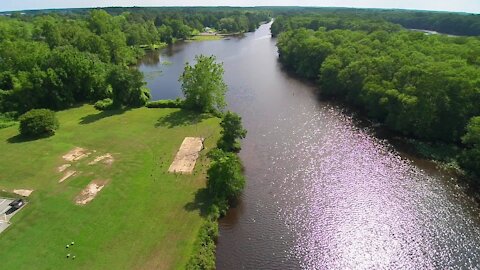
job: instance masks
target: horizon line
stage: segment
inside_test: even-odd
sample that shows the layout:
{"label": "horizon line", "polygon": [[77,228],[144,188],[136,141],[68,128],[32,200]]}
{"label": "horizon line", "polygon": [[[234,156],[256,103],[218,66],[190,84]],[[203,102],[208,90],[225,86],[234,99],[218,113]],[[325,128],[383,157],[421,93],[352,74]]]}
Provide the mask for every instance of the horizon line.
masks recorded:
{"label": "horizon line", "polygon": [[280,8],[315,8],[319,9],[324,8],[352,9],[363,10],[373,9],[378,10],[392,10],[407,11],[430,12],[457,13],[471,14],[476,15],[480,15],[480,11],[476,12],[460,11],[436,10],[431,10],[402,8],[364,7],[338,6],[303,6],[285,5],[273,6],[269,5],[247,6],[231,6],[227,5],[223,6],[219,5],[190,6],[186,5],[184,6],[97,6],[75,7],[57,7],[37,9],[27,9],[5,10],[0,10],[0,13],[28,12],[37,11],[58,11],[63,10],[86,9],[97,9],[120,8]]}

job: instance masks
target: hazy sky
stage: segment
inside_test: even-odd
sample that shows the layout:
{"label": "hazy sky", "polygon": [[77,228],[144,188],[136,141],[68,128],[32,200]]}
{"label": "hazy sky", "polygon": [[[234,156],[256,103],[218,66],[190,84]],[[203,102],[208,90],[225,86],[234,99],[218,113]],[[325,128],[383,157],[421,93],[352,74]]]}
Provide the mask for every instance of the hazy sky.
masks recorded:
{"label": "hazy sky", "polygon": [[128,6],[325,6],[383,8],[392,8],[413,9],[430,10],[453,11],[459,11],[475,13],[480,13],[480,0],[329,0],[304,0],[300,1],[288,0],[248,0],[232,1],[196,0],[95,0],[0,0],[0,11],[22,10],[29,9],[63,8],[82,7]]}

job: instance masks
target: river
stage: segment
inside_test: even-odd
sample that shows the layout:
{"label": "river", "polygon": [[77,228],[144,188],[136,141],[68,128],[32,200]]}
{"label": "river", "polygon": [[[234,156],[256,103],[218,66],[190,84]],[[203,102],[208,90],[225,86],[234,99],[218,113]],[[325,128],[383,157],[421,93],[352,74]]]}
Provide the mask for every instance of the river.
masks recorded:
{"label": "river", "polygon": [[438,170],[429,162],[410,156],[379,137],[372,127],[361,123],[353,113],[339,105],[318,98],[314,86],[288,75],[279,65],[275,40],[270,37],[269,24],[264,24],[256,32],[225,40],[176,44],[157,53],[150,53],[138,67],[144,73],[154,99],[175,98],[181,96],[179,77],[186,61],[192,61],[196,54],[216,55],[218,60],[224,63],[226,81],[229,87],[227,98],[230,110],[240,113],[248,132],[240,154],[245,166],[247,185],[238,203],[220,222],[220,235],[217,247],[217,269],[441,269],[451,268],[480,269],[480,216],[477,205],[455,183],[454,179]]}

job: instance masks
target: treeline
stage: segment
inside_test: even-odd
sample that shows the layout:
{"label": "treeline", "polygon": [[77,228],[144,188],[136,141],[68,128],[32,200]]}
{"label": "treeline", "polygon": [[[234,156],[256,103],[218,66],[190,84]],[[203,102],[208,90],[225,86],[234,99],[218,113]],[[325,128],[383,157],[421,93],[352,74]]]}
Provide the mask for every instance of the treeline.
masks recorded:
{"label": "treeline", "polygon": [[[409,31],[386,31],[392,27],[390,23],[383,22],[379,26],[357,31],[338,29],[327,31],[326,25],[315,31],[303,28],[289,30],[280,34],[278,38],[278,44],[280,61],[291,70],[304,77],[318,81],[321,93],[325,95],[340,97],[366,111],[369,116],[376,119],[395,131],[425,140],[455,143],[464,141],[466,149],[459,162],[468,170],[480,176],[480,166],[478,153],[480,149],[480,130],[474,117],[480,115],[480,40],[472,37],[451,37],[440,35],[430,35]],[[370,20],[363,22],[352,19],[354,25],[370,25]],[[287,25],[291,26],[302,19],[295,18]],[[465,129],[469,123],[468,135]],[[385,30],[372,30],[376,28]]]}
{"label": "treeline", "polygon": [[438,12],[412,11],[384,11],[382,12],[378,12],[378,16],[393,23],[399,24],[406,28],[413,29],[421,29],[430,30],[453,35],[476,36],[480,36],[480,14],[474,14],[456,13]]}
{"label": "treeline", "polygon": [[[365,30],[374,27],[371,23],[377,21],[385,21],[400,25],[409,29],[419,29],[435,31],[442,33],[454,35],[475,36],[480,36],[480,15],[475,14],[443,12],[423,11],[391,10],[375,9],[329,8],[274,8],[275,17],[279,22],[274,30],[274,34],[283,31],[291,29],[297,29],[299,25],[313,30],[317,30],[315,21],[320,20],[328,30],[333,24],[336,29]],[[361,23],[364,25],[360,26],[351,23],[350,20],[356,20],[356,24]],[[376,27],[382,27],[380,24]],[[284,19],[281,17],[288,17]]]}
{"label": "treeline", "polygon": [[2,117],[21,114],[33,108],[46,108],[56,110],[65,109],[77,103],[109,99],[117,106],[141,106],[150,98],[149,91],[144,86],[143,75],[134,68],[129,68],[144,54],[143,47],[156,47],[181,39],[185,39],[208,26],[224,30],[238,32],[253,30],[260,22],[269,18],[269,13],[265,11],[259,12],[246,10],[191,12],[184,13],[180,10],[161,12],[155,9],[100,9],[88,10],[83,9],[69,11],[28,13],[24,15],[0,16],[0,113],[4,113]]}
{"label": "treeline", "polygon": [[363,31],[367,32],[382,31],[392,32],[401,30],[402,26],[391,23],[388,23],[382,19],[377,18],[365,19],[360,17],[342,13],[338,14],[332,13],[326,13],[321,15],[317,14],[309,14],[311,13],[300,16],[279,16],[275,18],[275,21],[271,28],[272,35],[276,37],[279,33],[291,30],[302,28],[317,30],[321,27],[328,31],[336,29],[346,29],[354,31]]}

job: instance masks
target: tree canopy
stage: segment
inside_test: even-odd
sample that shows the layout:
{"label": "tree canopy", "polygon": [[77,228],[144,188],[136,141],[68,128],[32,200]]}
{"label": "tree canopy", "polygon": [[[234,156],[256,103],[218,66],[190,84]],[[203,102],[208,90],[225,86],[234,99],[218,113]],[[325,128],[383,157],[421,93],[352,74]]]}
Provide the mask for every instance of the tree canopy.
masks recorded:
{"label": "tree canopy", "polygon": [[[463,142],[468,149],[463,164],[465,169],[478,171],[478,164],[480,152],[473,139],[478,138],[476,130],[477,118],[471,118],[480,115],[480,39],[473,37],[452,37],[445,35],[430,35],[420,32],[410,31],[381,20],[376,22],[371,18],[362,19],[354,17],[346,22],[341,14],[338,19],[332,15],[324,17],[309,15],[299,15],[275,21],[272,28],[279,31],[277,43],[280,60],[284,66],[301,76],[317,81],[322,95],[340,97],[364,111],[371,117],[383,123],[391,129],[403,134],[424,140],[451,143],[460,143],[463,135]],[[468,123],[468,133],[464,135]]]}
{"label": "tree canopy", "polygon": [[[255,29],[259,22],[269,20],[270,12],[266,10],[253,10],[246,8],[221,8],[217,9],[187,8],[106,8],[104,9],[84,9],[45,11],[27,11],[25,15],[11,16],[0,16],[0,113],[10,112],[17,116],[33,108],[65,109],[77,103],[92,102],[109,98],[123,106],[142,106],[149,97],[148,90],[144,87],[142,74],[128,67],[137,63],[138,59],[143,56],[145,48],[187,38],[207,27],[218,27],[220,20],[227,17],[242,25],[225,31],[238,31],[243,32]],[[215,106],[222,107],[222,100],[214,99]]]}
{"label": "tree canopy", "polygon": [[195,57],[196,64],[192,66],[188,63],[186,65],[183,73],[178,80],[182,83],[182,91],[185,97],[184,107],[203,112],[213,112],[221,110],[225,107],[225,94],[227,90],[227,86],[223,79],[224,70],[223,68],[223,64],[216,62],[215,56],[207,56],[201,55]]}
{"label": "tree canopy", "polygon": [[241,149],[240,145],[239,140],[245,138],[246,134],[247,134],[247,130],[243,128],[241,117],[237,114],[229,111],[224,114],[220,125],[222,129],[221,133],[222,135],[218,143],[219,148],[225,151],[230,151],[237,152]]}

